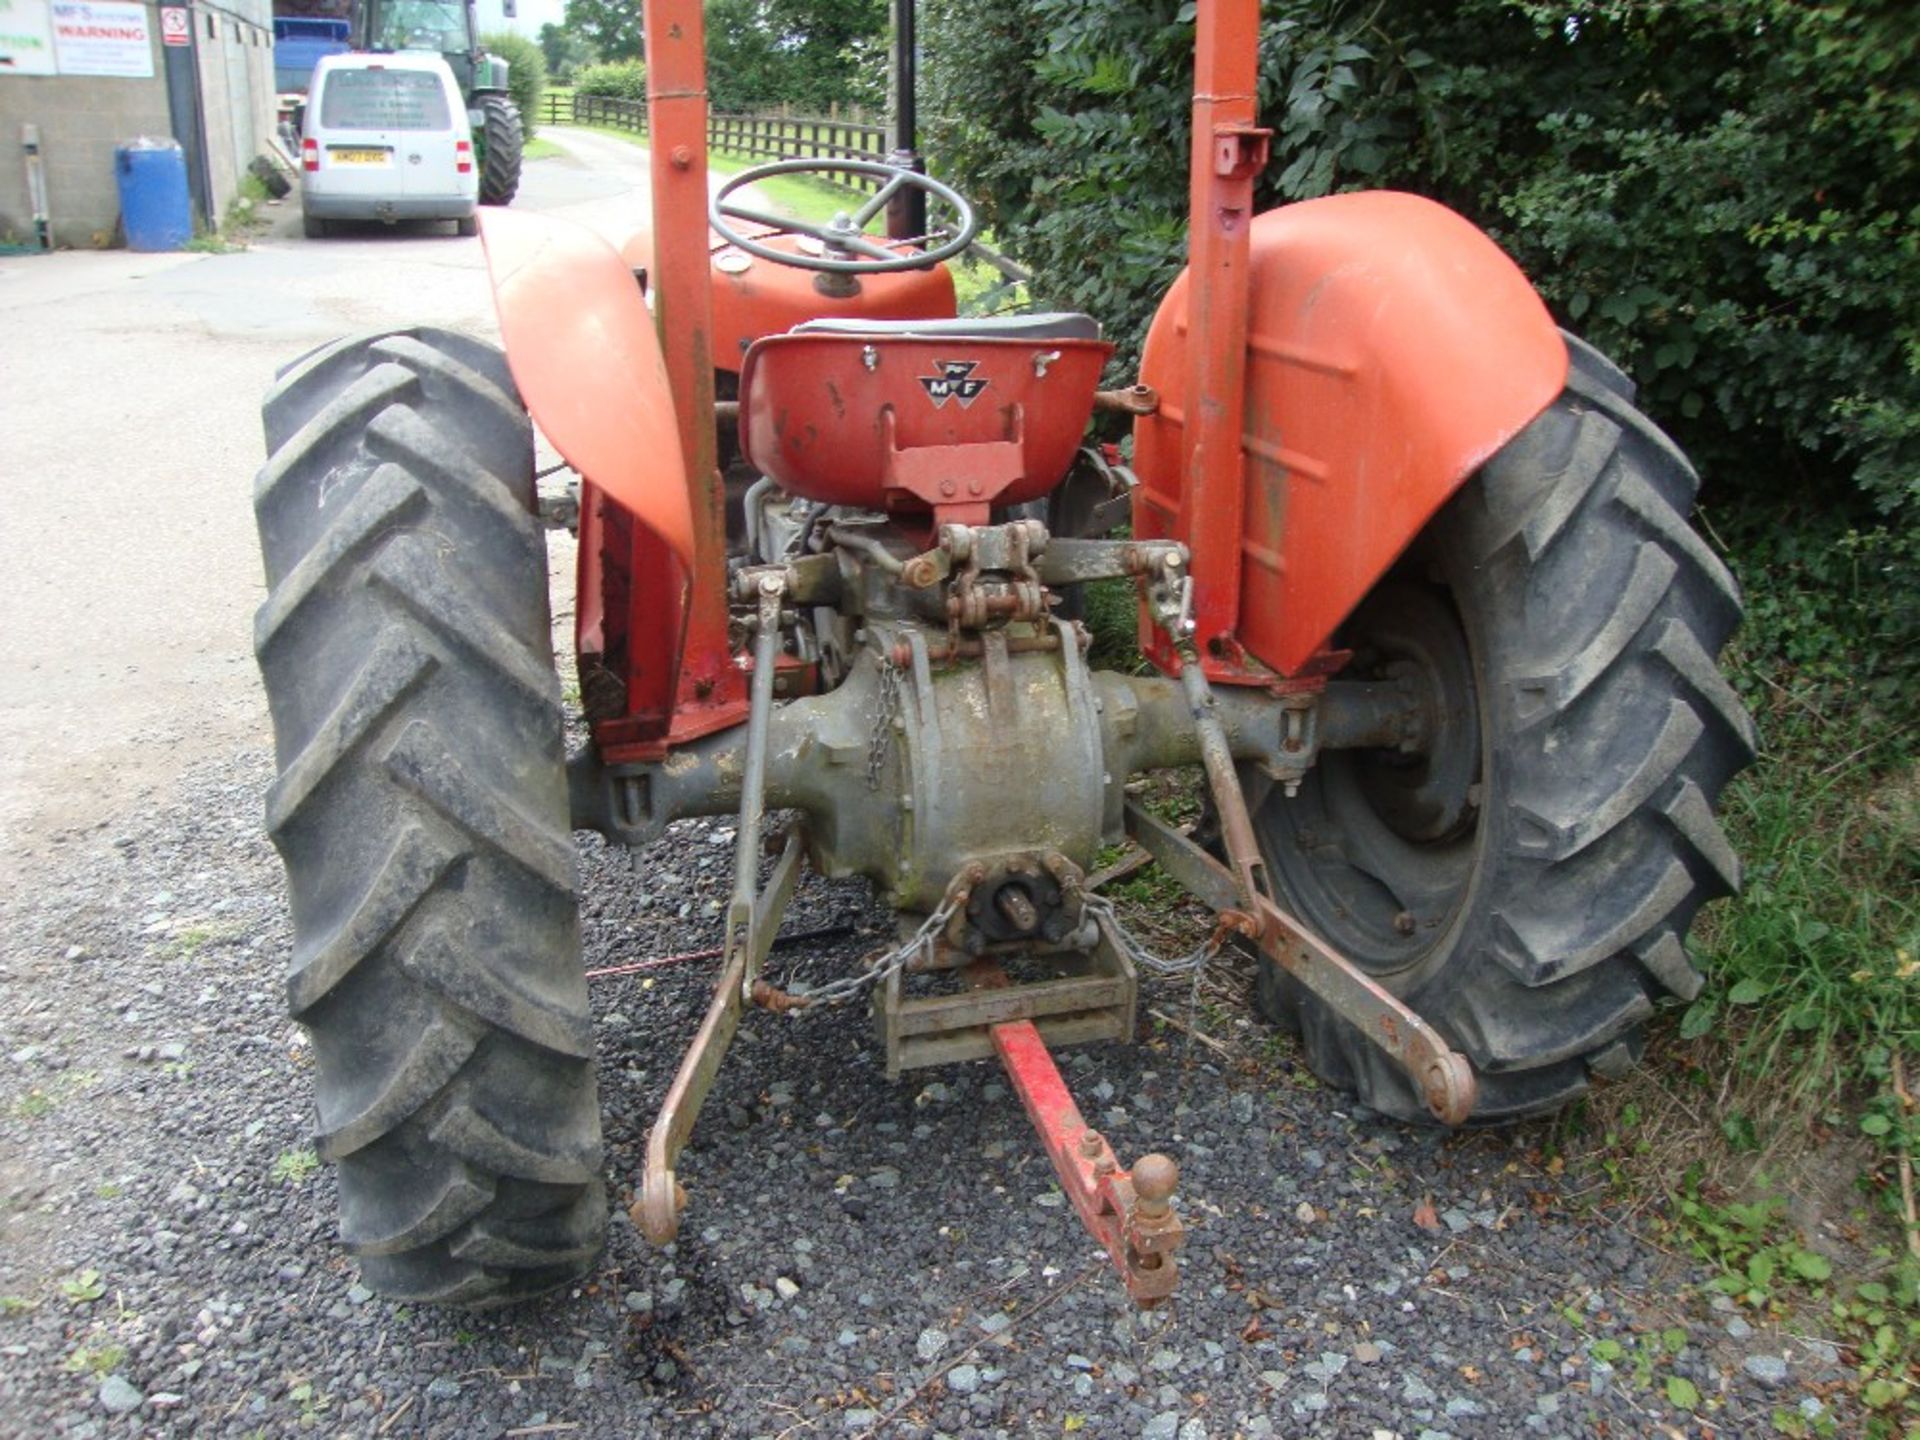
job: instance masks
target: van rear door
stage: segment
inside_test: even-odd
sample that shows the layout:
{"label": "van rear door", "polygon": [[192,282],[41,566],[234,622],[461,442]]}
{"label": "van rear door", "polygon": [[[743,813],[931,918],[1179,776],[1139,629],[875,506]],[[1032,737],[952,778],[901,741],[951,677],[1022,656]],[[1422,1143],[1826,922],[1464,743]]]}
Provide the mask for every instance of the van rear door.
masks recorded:
{"label": "van rear door", "polygon": [[[470,141],[464,105],[455,89],[451,72],[442,66],[417,73],[420,80],[431,80],[439,95],[438,105],[422,106],[431,112],[427,122],[398,136],[398,149],[401,156],[403,193],[412,196],[444,199],[461,194],[456,141]],[[472,158],[470,148],[465,157],[470,166]]]}
{"label": "van rear door", "polygon": [[424,167],[427,157],[415,140],[443,137],[450,152],[452,116],[441,74],[437,70],[394,67],[375,63],[331,69],[324,74],[317,124],[324,193],[337,196],[395,197],[416,189],[415,173]]}

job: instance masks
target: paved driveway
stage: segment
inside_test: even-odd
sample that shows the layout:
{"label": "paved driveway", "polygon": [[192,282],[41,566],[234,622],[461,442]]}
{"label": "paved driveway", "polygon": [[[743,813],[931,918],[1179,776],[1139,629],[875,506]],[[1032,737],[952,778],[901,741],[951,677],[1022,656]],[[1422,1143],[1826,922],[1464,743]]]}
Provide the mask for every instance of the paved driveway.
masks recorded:
{"label": "paved driveway", "polygon": [[[268,735],[250,648],[250,617],[263,592],[250,506],[251,478],[262,458],[257,403],[279,366],[334,336],[390,324],[425,322],[496,335],[479,242],[451,237],[446,226],[358,227],[347,238],[301,239],[296,200],[275,208],[271,232],[240,252],[217,255],[71,252],[0,260],[0,394],[0,618],[0,866],[64,832],[156,795],[185,765]],[[574,154],[530,162],[516,207],[585,223],[617,243],[646,220],[646,152],[592,132],[569,131],[562,140]]]}

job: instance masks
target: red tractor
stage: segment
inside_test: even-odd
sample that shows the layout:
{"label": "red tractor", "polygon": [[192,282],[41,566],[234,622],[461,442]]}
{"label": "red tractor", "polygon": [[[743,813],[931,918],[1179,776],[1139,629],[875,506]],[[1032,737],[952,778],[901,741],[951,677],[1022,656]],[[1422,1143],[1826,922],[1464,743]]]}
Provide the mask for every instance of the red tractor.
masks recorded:
{"label": "red tractor", "polygon": [[[281,765],[266,811],[289,876],[295,937],[289,1003],[314,1040],[321,1153],[339,1167],[342,1236],[372,1288],[408,1299],[504,1304],[580,1275],[602,1246],[607,1208],[572,830],[643,846],[683,816],[736,817],[733,883],[716,990],[653,1128],[631,1213],[655,1243],[673,1238],[689,1200],[679,1159],[745,1008],[806,1015],[856,997],[872,1003],[889,1072],[998,1056],[1080,1214],[1143,1303],[1171,1293],[1181,1232],[1170,1160],[1123,1161],[1075,1108],[1049,1047],[1132,1038],[1140,970],[1190,971],[1227,942],[1256,951],[1260,1012],[1296,1032],[1315,1071],[1388,1114],[1458,1125],[1544,1111],[1633,1063],[1655,1001],[1700,986],[1683,941],[1697,906],[1738,883],[1713,800],[1753,751],[1750,724],[1714,659],[1741,614],[1734,581],[1687,524],[1696,478],[1611,364],[1560,331],[1515,265],[1464,219],[1410,194],[1349,194],[1253,213],[1269,133],[1255,123],[1256,0],[1203,0],[1198,9],[1188,268],[1161,303],[1134,386],[1098,389],[1111,349],[1085,315],[958,319],[945,261],[973,237],[968,203],[909,167],[866,166],[879,192],[828,227],[756,214],[738,192],[783,164],[744,174],[709,206],[699,0],[654,0],[647,8],[654,237],[625,258],[575,226],[491,212],[483,229],[506,349],[418,328],[339,342],[293,364],[268,396],[257,508],[271,593],[256,628]],[[777,988],[765,962],[800,869],[866,878],[899,916],[898,940],[808,992]],[[565,755],[528,414],[581,477],[575,645],[590,746]],[[1218,916],[1211,941],[1185,957],[1152,955],[1087,878],[1098,849],[1129,836]],[[1091,580],[1134,583],[1149,674],[1094,671],[1061,599]],[[1170,826],[1129,793],[1139,775],[1203,773],[1204,825]],[[1131,459],[1082,441],[1096,409],[1132,417]],[[913,216],[915,191],[951,212],[942,232]]]}

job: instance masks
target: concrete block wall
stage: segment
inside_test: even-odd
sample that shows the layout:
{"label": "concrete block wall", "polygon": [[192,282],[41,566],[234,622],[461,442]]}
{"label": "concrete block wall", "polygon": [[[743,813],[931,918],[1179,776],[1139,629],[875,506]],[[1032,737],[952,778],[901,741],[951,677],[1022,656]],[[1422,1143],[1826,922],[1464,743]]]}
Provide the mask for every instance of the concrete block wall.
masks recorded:
{"label": "concrete block wall", "polygon": [[155,78],[0,76],[0,237],[29,242],[33,239],[33,214],[20,141],[23,122],[39,125],[54,240],[62,246],[87,247],[111,243],[120,211],[114,164],[115,146],[139,135],[169,136],[171,128],[155,20]]}
{"label": "concrete block wall", "polygon": [[[157,4],[149,3],[153,78],[0,75],[0,238],[33,239],[32,211],[20,142],[22,123],[39,125],[54,239],[62,246],[89,247],[112,242],[120,214],[113,158],[115,146],[139,135],[172,135]],[[271,0],[195,0],[192,5],[214,222],[224,217],[252,157],[268,147],[275,119],[271,39]]]}
{"label": "concrete block wall", "polygon": [[276,99],[273,82],[271,0],[222,0],[218,6],[206,5],[195,9],[201,100],[206,129],[206,154],[216,220],[224,216],[253,157],[266,149],[274,128]]}

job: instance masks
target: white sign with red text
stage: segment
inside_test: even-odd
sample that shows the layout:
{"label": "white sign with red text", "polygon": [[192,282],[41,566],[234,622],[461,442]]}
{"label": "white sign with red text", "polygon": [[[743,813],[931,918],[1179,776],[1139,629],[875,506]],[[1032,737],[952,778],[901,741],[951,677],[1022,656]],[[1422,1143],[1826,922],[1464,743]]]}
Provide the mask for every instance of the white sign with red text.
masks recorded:
{"label": "white sign with red text", "polygon": [[152,41],[147,6],[122,0],[52,0],[52,16],[56,57],[60,74],[139,78],[151,77],[154,73]]}

